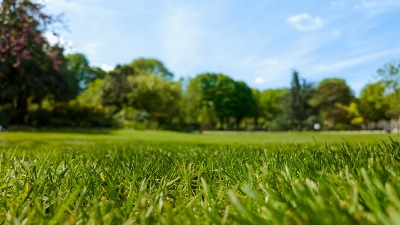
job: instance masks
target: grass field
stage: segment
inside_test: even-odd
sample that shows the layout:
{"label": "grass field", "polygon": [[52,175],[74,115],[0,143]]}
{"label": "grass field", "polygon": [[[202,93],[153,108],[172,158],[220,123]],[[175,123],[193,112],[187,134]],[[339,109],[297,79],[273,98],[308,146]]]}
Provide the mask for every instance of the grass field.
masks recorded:
{"label": "grass field", "polygon": [[384,134],[309,133],[231,133],[219,132],[200,134],[152,131],[110,130],[65,130],[48,132],[18,132],[0,133],[0,224],[400,224],[400,151],[399,136]]}

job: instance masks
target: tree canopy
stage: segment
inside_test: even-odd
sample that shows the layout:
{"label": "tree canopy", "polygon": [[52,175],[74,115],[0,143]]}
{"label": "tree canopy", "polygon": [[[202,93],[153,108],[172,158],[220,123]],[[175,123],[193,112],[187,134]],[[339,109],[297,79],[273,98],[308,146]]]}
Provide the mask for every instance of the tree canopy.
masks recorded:
{"label": "tree canopy", "polygon": [[62,83],[65,83],[65,77],[61,76],[59,72],[63,58],[61,46],[53,45],[52,47],[44,36],[45,32],[49,31],[51,25],[54,21],[53,17],[46,14],[43,11],[44,6],[27,0],[4,0],[1,2],[0,15],[0,78],[0,103],[14,109],[15,115],[10,118],[12,123],[22,124],[25,120],[24,118],[27,113],[29,102],[39,103],[45,98],[55,94]]}

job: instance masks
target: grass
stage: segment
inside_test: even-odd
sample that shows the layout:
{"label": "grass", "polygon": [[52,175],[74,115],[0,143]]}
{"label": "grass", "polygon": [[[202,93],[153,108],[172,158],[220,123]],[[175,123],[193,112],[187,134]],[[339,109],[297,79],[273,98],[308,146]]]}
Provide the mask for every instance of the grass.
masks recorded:
{"label": "grass", "polygon": [[70,130],[57,130],[34,132],[16,132],[0,133],[0,147],[14,146],[39,147],[41,146],[46,147],[50,144],[66,146],[75,145],[121,144],[156,143],[185,144],[272,144],[286,144],[290,143],[295,144],[327,144],[347,142],[354,144],[361,143],[375,143],[392,139],[396,140],[400,140],[400,135],[376,134],[372,134],[329,132],[209,132],[201,134],[197,133],[187,133],[164,131],[154,131],[148,130],[144,131],[130,130],[79,130],[74,129]]}
{"label": "grass", "polygon": [[69,132],[47,133],[1,133],[0,170],[0,224],[400,224],[400,145],[396,136],[380,135],[369,135],[318,133],[231,133],[186,134],[167,132],[118,130],[97,132],[84,130],[78,134]]}

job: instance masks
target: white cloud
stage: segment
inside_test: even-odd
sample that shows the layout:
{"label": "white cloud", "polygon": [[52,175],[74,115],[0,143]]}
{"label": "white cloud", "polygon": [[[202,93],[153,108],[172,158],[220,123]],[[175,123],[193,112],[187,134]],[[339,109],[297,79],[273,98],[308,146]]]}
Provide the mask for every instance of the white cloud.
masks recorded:
{"label": "white cloud", "polygon": [[307,13],[303,13],[301,14],[293,15],[287,19],[287,22],[291,25],[296,29],[300,31],[309,31],[316,30],[322,28],[324,24],[323,20],[319,17],[318,16],[314,17]]}
{"label": "white cloud", "polygon": [[101,69],[107,72],[109,72],[114,69],[114,66],[113,66],[106,64],[101,64],[100,67]]}
{"label": "white cloud", "polygon": [[260,84],[264,83],[264,79],[261,77],[256,77],[254,81],[255,83]]}
{"label": "white cloud", "polygon": [[66,48],[68,48],[72,46],[73,45],[71,41],[66,40],[63,36],[58,36],[56,35],[52,32],[45,32],[44,35],[47,40],[48,40],[49,44],[53,46],[57,44],[58,44]]}

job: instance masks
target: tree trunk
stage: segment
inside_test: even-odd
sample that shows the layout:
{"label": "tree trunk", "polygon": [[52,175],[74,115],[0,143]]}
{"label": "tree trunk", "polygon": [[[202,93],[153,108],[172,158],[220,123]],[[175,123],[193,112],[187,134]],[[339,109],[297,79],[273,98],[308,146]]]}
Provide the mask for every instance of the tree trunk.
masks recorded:
{"label": "tree trunk", "polygon": [[254,118],[254,128],[255,126],[254,130],[258,130],[258,118],[256,115]]}
{"label": "tree trunk", "polygon": [[240,123],[242,119],[240,118],[236,118],[236,129],[239,130],[240,130]]}
{"label": "tree trunk", "polygon": [[15,117],[14,121],[11,122],[15,124],[16,125],[25,125],[26,123],[25,118],[27,114],[28,110],[28,106],[27,99],[25,98],[21,98],[21,97],[17,99],[16,113],[16,117]]}

